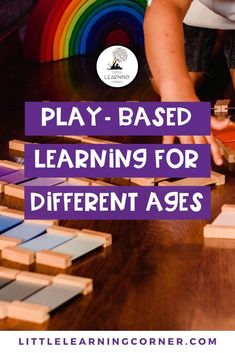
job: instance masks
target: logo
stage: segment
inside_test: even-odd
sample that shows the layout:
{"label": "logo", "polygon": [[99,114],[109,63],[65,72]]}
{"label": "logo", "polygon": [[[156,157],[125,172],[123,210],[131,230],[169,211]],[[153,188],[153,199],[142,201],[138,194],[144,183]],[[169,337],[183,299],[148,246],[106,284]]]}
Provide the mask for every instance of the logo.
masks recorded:
{"label": "logo", "polygon": [[126,86],[132,82],[135,78],[138,72],[138,62],[136,57],[134,53],[129,49],[125,47],[121,46],[111,46],[103,51],[98,58],[96,67],[98,75],[103,82],[107,85],[113,87],[117,87],[117,88]]}

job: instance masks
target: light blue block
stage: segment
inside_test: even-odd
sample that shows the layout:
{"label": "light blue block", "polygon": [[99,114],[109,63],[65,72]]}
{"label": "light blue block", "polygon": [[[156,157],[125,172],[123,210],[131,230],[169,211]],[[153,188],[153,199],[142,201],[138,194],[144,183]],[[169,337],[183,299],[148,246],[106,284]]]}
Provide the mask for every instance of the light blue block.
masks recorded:
{"label": "light blue block", "polygon": [[57,247],[53,249],[55,251],[61,253],[67,254],[71,256],[73,260],[74,260],[98,248],[104,244],[104,240],[96,238],[91,238],[80,236],[75,238],[74,238],[68,242]]}
{"label": "light blue block", "polygon": [[36,224],[24,222],[23,223],[13,228],[2,234],[2,235],[19,239],[23,242],[27,241],[36,237],[46,232],[48,225],[44,224]]}
{"label": "light blue block", "polygon": [[42,235],[24,243],[18,246],[24,249],[26,249],[34,251],[49,250],[54,248],[66,242],[71,239],[71,236],[63,235],[59,235],[55,233],[46,233]]}

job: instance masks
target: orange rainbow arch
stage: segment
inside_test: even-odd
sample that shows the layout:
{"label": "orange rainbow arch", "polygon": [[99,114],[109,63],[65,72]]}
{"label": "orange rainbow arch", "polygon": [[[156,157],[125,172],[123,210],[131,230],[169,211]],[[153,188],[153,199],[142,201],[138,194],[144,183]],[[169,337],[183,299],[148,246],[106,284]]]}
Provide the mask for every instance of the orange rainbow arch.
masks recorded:
{"label": "orange rainbow arch", "polygon": [[43,0],[39,0],[32,13],[26,32],[24,47],[24,53],[26,58],[37,62],[45,62],[54,61],[77,55],[98,52],[111,45],[124,45],[128,47],[143,43],[143,31],[142,26],[143,18],[146,6],[146,0]]}

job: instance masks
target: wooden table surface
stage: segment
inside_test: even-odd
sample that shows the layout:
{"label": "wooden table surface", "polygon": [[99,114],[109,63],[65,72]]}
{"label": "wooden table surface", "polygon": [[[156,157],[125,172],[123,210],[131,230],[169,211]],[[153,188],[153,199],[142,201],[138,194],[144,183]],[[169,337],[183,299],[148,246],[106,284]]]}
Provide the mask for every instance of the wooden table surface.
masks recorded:
{"label": "wooden table surface", "polygon": [[[94,292],[86,297],[74,299],[51,315],[51,319],[45,325],[37,325],[8,319],[0,321],[0,329],[45,330],[211,330],[235,330],[235,240],[203,240],[203,227],[207,221],[93,221],[65,221],[60,223],[65,226],[79,228],[87,227],[113,233],[113,246],[104,250],[100,250],[77,261],[65,273],[94,278]],[[152,89],[144,69],[144,59],[137,78],[134,83],[123,89],[110,89],[97,79],[93,58],[81,57],[50,64],[40,65],[24,62],[1,69],[0,87],[1,97],[0,101],[1,143],[0,157],[14,160],[14,155],[8,153],[8,141],[15,138],[24,139],[24,101],[35,100],[73,101],[86,100],[121,101],[131,100],[152,101],[157,99]],[[223,167],[217,170],[225,172],[227,176],[225,185],[213,189],[211,196],[212,221],[220,212],[221,206],[225,203],[235,203],[235,172]],[[1,260],[0,265],[51,274],[55,274],[62,271],[49,269],[43,266],[23,266]],[[1,197],[1,203],[10,207],[23,209],[23,203],[19,200],[9,197]],[[115,140],[126,142],[155,142],[156,138],[138,138],[124,137]],[[221,86],[213,86],[210,96],[221,98]],[[48,141],[48,139],[39,138],[34,141]]]}

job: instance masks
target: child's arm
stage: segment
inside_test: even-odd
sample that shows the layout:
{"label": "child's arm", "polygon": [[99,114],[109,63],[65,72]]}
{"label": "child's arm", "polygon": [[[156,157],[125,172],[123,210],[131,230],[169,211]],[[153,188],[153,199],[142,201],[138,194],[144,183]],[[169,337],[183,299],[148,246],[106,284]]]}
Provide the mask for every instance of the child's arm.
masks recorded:
{"label": "child's arm", "polygon": [[[158,88],[162,101],[199,101],[192,83],[189,76],[185,59],[183,25],[183,20],[192,0],[153,0],[151,6],[147,9],[144,24],[146,54],[153,77],[155,87]],[[222,158],[219,148],[213,135],[209,136],[198,136],[180,137],[181,143],[210,143],[211,145],[213,159],[217,165],[222,164]],[[227,121],[218,123],[212,117],[212,129],[222,129],[226,127],[228,123]],[[172,143],[175,137],[164,137],[164,143]]]}
{"label": "child's arm", "polygon": [[147,8],[144,23],[145,39],[146,53],[155,84],[158,88],[162,100],[172,100],[176,98],[183,101],[184,99],[193,98],[197,99],[193,86],[189,76],[185,60],[184,47],[183,20],[192,0],[153,0],[151,6]]}

